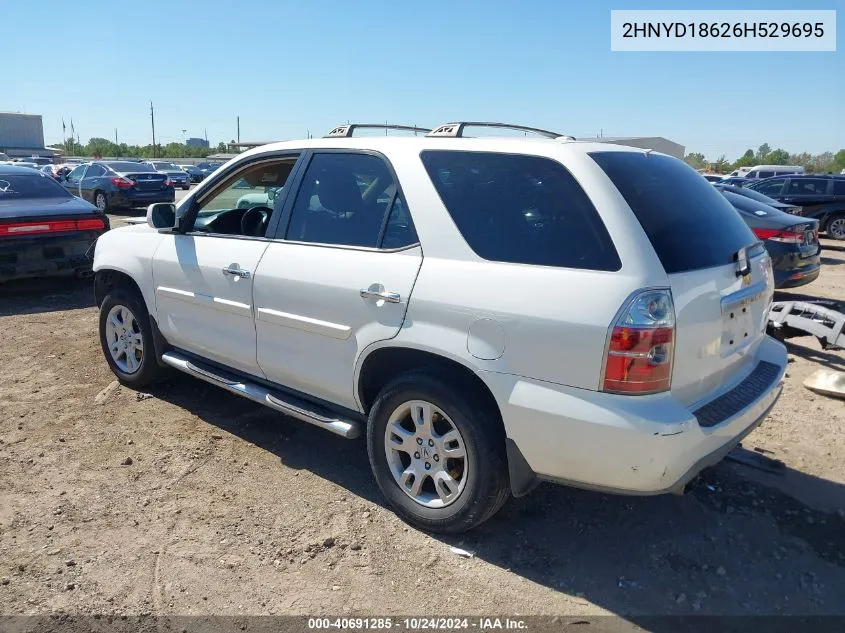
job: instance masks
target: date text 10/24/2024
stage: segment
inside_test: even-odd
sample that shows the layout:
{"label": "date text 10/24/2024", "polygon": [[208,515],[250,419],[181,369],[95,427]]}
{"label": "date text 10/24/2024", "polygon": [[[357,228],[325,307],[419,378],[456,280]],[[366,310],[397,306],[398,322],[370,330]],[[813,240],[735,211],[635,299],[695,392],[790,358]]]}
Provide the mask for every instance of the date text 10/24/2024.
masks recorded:
{"label": "date text 10/24/2024", "polygon": [[309,630],[404,630],[412,631],[429,630],[472,630],[483,631],[506,630],[527,630],[528,626],[524,619],[512,618],[486,617],[457,617],[453,618],[441,617],[419,617],[397,618],[379,617],[357,618],[308,618],[307,626]]}

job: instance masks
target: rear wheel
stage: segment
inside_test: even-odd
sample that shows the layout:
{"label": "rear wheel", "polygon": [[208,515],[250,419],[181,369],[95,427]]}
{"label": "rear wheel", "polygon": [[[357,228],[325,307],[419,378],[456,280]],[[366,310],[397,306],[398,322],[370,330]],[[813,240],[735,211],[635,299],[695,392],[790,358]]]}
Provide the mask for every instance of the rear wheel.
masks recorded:
{"label": "rear wheel", "polygon": [[129,289],[119,287],[111,290],[100,305],[99,331],[101,344],[105,357],[113,372],[121,382],[135,388],[145,387],[168,374],[157,362],[150,319],[143,299]]}
{"label": "rear wheel", "polygon": [[828,222],[826,230],[828,235],[829,236],[834,239],[841,240],[845,240],[845,214],[841,214],[833,217]]}
{"label": "rear wheel", "polygon": [[96,207],[102,212],[106,212],[108,209],[108,201],[107,197],[105,193],[101,191],[96,191],[94,197],[94,202]]}
{"label": "rear wheel", "polygon": [[399,376],[381,391],[370,412],[367,437],[371,467],[380,489],[398,515],[408,522],[424,530],[451,533],[466,531],[488,519],[499,510],[510,494],[503,428],[495,412],[479,399],[468,396],[466,390],[457,390],[426,372],[416,371]]}

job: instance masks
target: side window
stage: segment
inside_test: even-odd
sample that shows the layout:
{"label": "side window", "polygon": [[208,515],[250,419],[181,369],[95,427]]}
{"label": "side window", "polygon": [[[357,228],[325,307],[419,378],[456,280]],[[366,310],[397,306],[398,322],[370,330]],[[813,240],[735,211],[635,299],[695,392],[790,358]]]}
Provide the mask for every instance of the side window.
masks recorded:
{"label": "side window", "polygon": [[253,237],[264,237],[275,209],[275,202],[277,198],[281,199],[281,193],[296,162],[296,157],[262,161],[250,165],[223,180],[215,189],[214,193],[200,203],[192,230],[194,232]]}
{"label": "side window", "polygon": [[[422,161],[446,208],[469,246],[479,257],[494,261],[594,270],[617,271],[622,266],[612,241],[596,209],[577,181],[561,163],[544,157],[484,152],[435,150],[422,152]],[[717,195],[712,187],[696,175],[697,182]]]}
{"label": "side window", "polygon": [[347,153],[316,153],[311,161],[305,173],[294,204],[286,239],[307,242],[349,246],[378,247],[388,211],[396,210],[396,219],[390,218],[387,224],[393,221],[391,242],[402,242],[410,239],[408,231],[413,229],[403,203],[397,208],[397,186],[385,161],[374,155]]}
{"label": "side window", "polygon": [[762,179],[771,177],[775,175],[775,171],[761,171],[759,172],[758,173],[758,177]]}
{"label": "side window", "polygon": [[385,229],[381,245],[382,248],[389,249],[401,248],[417,243],[418,239],[411,217],[401,196],[397,195],[393,203]]}
{"label": "side window", "polygon": [[99,177],[105,175],[105,171],[103,167],[99,165],[91,165],[85,175],[85,178],[90,178]]}
{"label": "side window", "polygon": [[774,179],[771,179],[754,187],[755,190],[763,194],[771,196],[776,195],[780,195],[785,179],[783,178],[778,178]]}
{"label": "side window", "polygon": [[86,166],[84,165],[79,165],[70,172],[68,176],[68,180],[72,180],[77,181],[81,179]]}
{"label": "side window", "polygon": [[845,179],[835,179],[834,182],[833,195],[840,196],[845,196]]}
{"label": "side window", "polygon": [[789,195],[818,195],[826,193],[828,181],[823,179],[802,179],[797,178],[791,179],[788,191]]}

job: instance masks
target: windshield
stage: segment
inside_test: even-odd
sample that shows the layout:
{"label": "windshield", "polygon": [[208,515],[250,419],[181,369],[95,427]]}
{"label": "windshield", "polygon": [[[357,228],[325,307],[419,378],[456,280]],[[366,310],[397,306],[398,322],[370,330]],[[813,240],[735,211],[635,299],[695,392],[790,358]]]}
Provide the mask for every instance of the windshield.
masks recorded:
{"label": "windshield", "polygon": [[0,173],[0,203],[7,200],[58,198],[72,198],[71,194],[60,185],[52,178],[44,175],[39,172],[34,172],[30,174],[6,174]]}
{"label": "windshield", "polygon": [[151,173],[157,171],[151,166],[146,164],[133,162],[123,161],[119,162],[115,161],[115,162],[102,163],[106,165],[106,166],[119,173]]}
{"label": "windshield", "polygon": [[736,191],[731,190],[732,192],[746,197],[768,205],[779,205],[782,204],[770,197],[749,188],[737,188]]}

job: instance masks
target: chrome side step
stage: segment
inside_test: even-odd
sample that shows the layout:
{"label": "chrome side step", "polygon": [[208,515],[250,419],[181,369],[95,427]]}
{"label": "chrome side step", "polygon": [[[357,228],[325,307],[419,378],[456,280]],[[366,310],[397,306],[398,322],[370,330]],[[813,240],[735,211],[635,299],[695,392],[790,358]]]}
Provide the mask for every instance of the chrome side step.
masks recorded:
{"label": "chrome side step", "polygon": [[249,381],[224,371],[204,365],[178,352],[170,351],[162,354],[162,361],[172,367],[188,374],[280,412],[349,439],[361,437],[362,431],[360,422],[337,414],[303,399],[273,391],[255,382]]}

